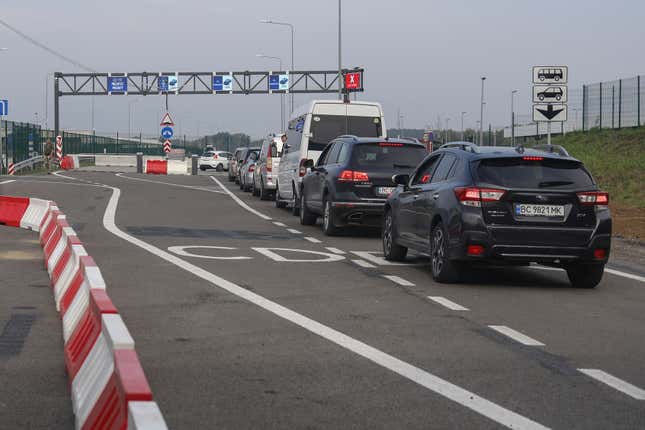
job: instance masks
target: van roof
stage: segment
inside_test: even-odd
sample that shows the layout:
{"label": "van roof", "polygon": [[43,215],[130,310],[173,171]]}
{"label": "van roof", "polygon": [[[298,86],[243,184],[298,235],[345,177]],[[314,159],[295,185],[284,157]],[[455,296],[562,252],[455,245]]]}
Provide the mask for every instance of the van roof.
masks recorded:
{"label": "van roof", "polygon": [[[344,104],[345,102],[341,100],[333,99],[326,100],[313,100],[294,109],[291,115],[291,119],[298,117],[302,115],[313,111],[314,105],[319,104]],[[356,105],[375,106],[382,112],[382,108],[380,104],[376,102],[356,101],[352,101],[348,104]]]}

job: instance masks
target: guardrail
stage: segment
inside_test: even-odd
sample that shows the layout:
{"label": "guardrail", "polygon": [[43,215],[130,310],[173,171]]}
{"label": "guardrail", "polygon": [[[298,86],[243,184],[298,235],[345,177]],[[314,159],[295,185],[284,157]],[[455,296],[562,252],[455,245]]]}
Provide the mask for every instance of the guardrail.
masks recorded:
{"label": "guardrail", "polygon": [[24,169],[29,168],[32,170],[34,169],[35,165],[44,163],[44,156],[40,155],[39,156],[33,157],[14,164],[13,166],[14,170],[16,173]]}

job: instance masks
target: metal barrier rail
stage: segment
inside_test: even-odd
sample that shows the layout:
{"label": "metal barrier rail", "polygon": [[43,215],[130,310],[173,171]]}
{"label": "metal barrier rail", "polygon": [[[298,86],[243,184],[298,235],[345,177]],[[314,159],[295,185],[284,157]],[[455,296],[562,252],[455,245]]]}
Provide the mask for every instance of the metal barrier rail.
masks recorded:
{"label": "metal barrier rail", "polygon": [[29,168],[33,170],[35,165],[38,164],[44,163],[44,156],[42,155],[38,155],[40,156],[33,157],[14,164],[14,171],[17,172],[26,168]]}

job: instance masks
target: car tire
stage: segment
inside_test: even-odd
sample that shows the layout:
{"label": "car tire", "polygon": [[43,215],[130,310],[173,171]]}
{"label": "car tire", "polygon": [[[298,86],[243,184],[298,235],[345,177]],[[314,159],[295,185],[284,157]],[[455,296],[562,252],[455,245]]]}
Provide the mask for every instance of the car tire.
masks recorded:
{"label": "car tire", "polygon": [[434,228],[431,233],[430,244],[431,268],[433,279],[441,283],[450,283],[457,282],[459,278],[458,262],[448,259],[448,243],[446,230],[440,221]]}
{"label": "car tire", "polygon": [[202,171],[206,171],[206,166],[200,166],[200,170]]}
{"label": "car tire", "polygon": [[228,176],[228,181],[230,182],[234,182],[235,178],[234,177],[230,175],[230,170]]}
{"label": "car tire", "polygon": [[604,271],[604,264],[573,264],[565,267],[570,283],[577,288],[595,288],[602,279]]}
{"label": "car tire", "polygon": [[269,200],[270,196],[269,192],[268,191],[264,186],[263,180],[261,180],[260,185],[259,195],[261,200]]}
{"label": "car tire", "polygon": [[253,182],[252,191],[252,195],[256,197],[260,195],[260,191],[258,187],[255,186],[255,181]]}
{"label": "car tire", "polygon": [[557,97],[556,95],[556,100],[559,101],[560,101],[562,96],[558,95]]}
{"label": "car tire", "polygon": [[293,195],[291,208],[291,212],[293,216],[299,216],[300,210],[299,203],[298,194],[296,193],[295,186],[292,185],[293,189]]}
{"label": "car tire", "polygon": [[543,96],[545,95],[539,95],[538,97],[540,101],[543,101],[545,97]]}
{"label": "car tire", "polygon": [[394,239],[395,235],[394,219],[393,214],[391,209],[388,209],[384,215],[382,234],[382,243],[384,258],[389,261],[404,261],[408,251],[408,248],[395,243]]}
{"label": "car tire", "polygon": [[301,225],[315,225],[317,219],[317,215],[311,212],[307,207],[305,199],[305,195],[304,190],[301,191],[300,206],[300,212],[299,216]]}
{"label": "car tire", "polygon": [[322,230],[325,235],[329,236],[333,236],[339,234],[339,228],[335,226],[335,222],[333,209],[331,199],[325,198],[323,202],[323,217]]}
{"label": "car tire", "polygon": [[217,165],[215,170],[218,172],[220,172],[224,170],[223,166],[221,163]]}
{"label": "car tire", "polygon": [[276,182],[275,200],[275,204],[276,208],[281,208],[281,209],[286,207],[286,202],[282,201],[280,195],[279,190],[279,186]]}

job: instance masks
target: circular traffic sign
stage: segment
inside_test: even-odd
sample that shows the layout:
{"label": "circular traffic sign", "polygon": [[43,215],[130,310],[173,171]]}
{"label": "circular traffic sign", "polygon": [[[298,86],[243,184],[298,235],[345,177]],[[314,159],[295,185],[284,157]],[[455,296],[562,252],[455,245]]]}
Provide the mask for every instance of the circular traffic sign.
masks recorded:
{"label": "circular traffic sign", "polygon": [[174,133],[172,127],[167,126],[161,129],[161,135],[164,139],[168,139],[172,138]]}

